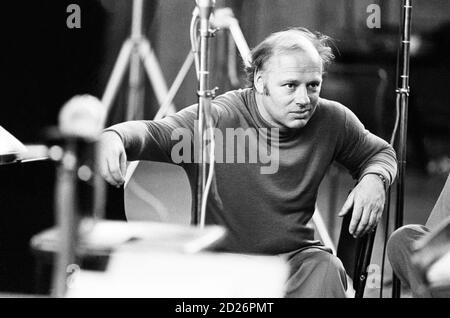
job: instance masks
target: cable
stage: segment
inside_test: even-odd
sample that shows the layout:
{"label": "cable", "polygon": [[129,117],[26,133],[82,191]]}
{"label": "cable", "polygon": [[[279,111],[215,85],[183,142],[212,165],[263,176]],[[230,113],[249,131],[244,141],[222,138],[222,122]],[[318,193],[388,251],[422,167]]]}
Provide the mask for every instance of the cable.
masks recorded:
{"label": "cable", "polygon": [[387,195],[387,199],[386,204],[387,208],[386,209],[386,220],[385,225],[384,242],[382,256],[381,268],[380,287],[380,298],[384,297],[383,296],[384,273],[385,263],[386,253],[386,249],[388,237],[389,229],[390,210],[390,206],[391,192],[389,191]]}
{"label": "cable", "polygon": [[202,198],[201,209],[201,216],[200,225],[202,228],[205,224],[206,206],[208,196],[214,173],[215,151],[215,147],[214,130],[212,126],[212,125],[209,127],[211,132],[210,139],[211,137],[210,146],[210,154],[209,152],[210,161],[208,177],[206,183],[204,191]]}
{"label": "cable", "polygon": [[[207,200],[211,185],[214,174],[215,150],[215,146],[214,131],[212,123],[207,123],[206,129],[210,128],[211,134],[210,151],[209,156],[210,160],[210,164],[207,179],[202,197],[201,208],[201,218],[199,224],[202,228],[205,224],[206,208]],[[200,19],[199,18],[199,10],[197,6],[193,12],[191,21],[190,26],[190,34],[191,48],[194,58],[194,62],[196,71],[197,81],[200,77],[200,69],[199,54],[198,50],[200,42],[198,38],[198,34],[197,30]]]}
{"label": "cable", "polygon": [[400,116],[399,101],[400,97],[401,96],[397,95],[396,100],[396,117],[395,119],[394,126],[390,141],[390,145],[393,146],[394,146],[395,138],[397,133],[399,122]]}
{"label": "cable", "polygon": [[[386,250],[387,242],[389,234],[390,212],[390,208],[391,192],[390,187],[387,195],[387,199],[385,204],[386,208],[386,220],[385,225],[384,242],[383,247],[381,267],[380,288],[380,298],[384,297],[383,296],[384,269],[385,267]],[[396,99],[396,115],[394,125],[390,140],[390,146],[394,147],[395,140],[397,133],[400,117],[400,106],[399,108],[400,100],[400,96],[401,95],[397,94]]]}
{"label": "cable", "polygon": [[193,11],[190,26],[190,33],[191,49],[194,56],[194,61],[196,72],[197,80],[199,80],[199,61],[198,50],[199,44],[197,32],[197,28],[199,21],[199,11],[197,6]]}

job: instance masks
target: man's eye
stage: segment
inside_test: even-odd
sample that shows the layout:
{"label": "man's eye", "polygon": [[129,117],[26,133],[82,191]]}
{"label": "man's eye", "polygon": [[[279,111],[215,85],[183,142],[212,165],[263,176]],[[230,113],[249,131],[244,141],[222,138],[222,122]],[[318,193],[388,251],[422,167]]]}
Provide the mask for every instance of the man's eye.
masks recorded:
{"label": "man's eye", "polygon": [[287,83],[283,85],[289,89],[291,89],[295,88],[295,84],[291,83]]}
{"label": "man's eye", "polygon": [[320,84],[318,83],[311,83],[310,82],[309,87],[313,89],[317,89],[318,88]]}

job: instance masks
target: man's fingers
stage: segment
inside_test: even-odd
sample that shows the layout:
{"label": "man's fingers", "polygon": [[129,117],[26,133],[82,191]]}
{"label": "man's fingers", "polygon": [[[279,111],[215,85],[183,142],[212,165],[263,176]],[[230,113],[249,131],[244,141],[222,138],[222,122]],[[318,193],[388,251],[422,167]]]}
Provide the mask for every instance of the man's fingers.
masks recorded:
{"label": "man's fingers", "polygon": [[351,192],[347,198],[343,206],[338,214],[339,217],[341,217],[347,214],[350,209],[352,208],[353,204],[353,192]]}
{"label": "man's fingers", "polygon": [[112,178],[114,181],[113,185],[120,186],[124,181],[124,179],[120,170],[120,163],[116,160],[112,159],[114,160],[108,160],[108,164],[109,174]]}
{"label": "man's fingers", "polygon": [[97,168],[98,168],[100,174],[109,184],[116,185],[115,181],[113,179],[110,175],[108,164],[107,160],[102,158],[102,160],[98,162]]}
{"label": "man's fingers", "polygon": [[351,221],[349,227],[349,233],[355,237],[359,237],[371,230],[373,230],[378,222],[379,215],[381,214],[384,205],[385,197],[384,189],[377,178],[369,177],[364,177],[353,190],[354,196],[353,212]]}
{"label": "man's fingers", "polygon": [[370,216],[369,222],[366,233],[369,233],[373,231],[377,225],[378,223],[378,215],[381,214],[377,211],[372,211],[371,215]]}
{"label": "man's fingers", "polygon": [[367,231],[373,231],[381,220],[383,214],[384,206],[381,206],[374,210],[375,211],[371,214],[371,218],[369,222],[370,224],[370,229]]}
{"label": "man's fingers", "polygon": [[100,173],[103,178],[110,184],[116,186],[116,182],[115,181],[112,177],[109,171],[109,168],[107,162],[105,161],[104,163],[99,165]]}
{"label": "man's fingers", "polygon": [[360,237],[364,235],[373,231],[376,227],[382,215],[382,208],[378,207],[375,207],[370,210],[368,208],[367,212],[368,210],[367,216],[368,214],[367,224],[365,220],[366,215],[366,211],[364,210],[359,224],[355,234],[357,236],[355,237]]}
{"label": "man's fingers", "polygon": [[363,209],[363,211],[359,222],[355,232],[354,235],[354,236],[359,237],[365,233],[368,229],[370,225],[370,218],[373,211],[371,211],[370,207],[365,206]]}
{"label": "man's fingers", "polygon": [[103,176],[106,181],[110,184],[114,186],[117,186],[117,184],[115,180],[108,174]]}
{"label": "man's fingers", "polygon": [[123,179],[124,179],[126,175],[127,165],[127,160],[125,152],[120,155],[120,169]]}
{"label": "man's fingers", "polygon": [[126,156],[124,146],[120,137],[115,132],[106,132],[101,134],[97,146],[97,159],[100,172],[103,178],[112,185],[119,186],[124,183],[124,177],[126,170]]}
{"label": "man's fingers", "polygon": [[349,227],[349,233],[354,236],[355,236],[355,231],[360,221],[362,214],[363,210],[362,206],[358,203],[355,203],[350,224]]}
{"label": "man's fingers", "polygon": [[377,214],[376,224],[377,224],[381,221],[383,214],[383,209],[381,212]]}

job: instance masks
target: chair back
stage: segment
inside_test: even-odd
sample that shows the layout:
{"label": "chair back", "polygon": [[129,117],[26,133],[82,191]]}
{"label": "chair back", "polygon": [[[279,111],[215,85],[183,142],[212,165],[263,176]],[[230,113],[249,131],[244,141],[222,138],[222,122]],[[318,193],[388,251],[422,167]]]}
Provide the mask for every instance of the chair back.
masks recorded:
{"label": "chair back", "polygon": [[351,219],[351,213],[347,213],[344,217],[342,224],[337,250],[337,256],[342,262],[348,274],[353,281],[353,287],[355,291],[355,298],[363,298],[368,273],[367,269],[370,263],[376,231],[367,234],[360,238],[355,238],[349,234],[349,227]]}
{"label": "chair back", "polygon": [[124,190],[124,203],[127,220],[132,221],[157,221],[180,224],[190,224],[192,197],[190,184],[186,173],[182,168],[174,164],[151,161],[140,161]]}

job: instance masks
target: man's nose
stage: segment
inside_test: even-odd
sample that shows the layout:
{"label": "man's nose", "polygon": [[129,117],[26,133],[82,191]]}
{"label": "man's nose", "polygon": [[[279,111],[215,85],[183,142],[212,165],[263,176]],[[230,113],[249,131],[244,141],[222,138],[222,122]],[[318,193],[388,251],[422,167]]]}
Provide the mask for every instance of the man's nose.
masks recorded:
{"label": "man's nose", "polygon": [[297,90],[295,100],[296,104],[301,106],[306,105],[310,103],[310,98],[309,100],[308,93],[306,87],[302,86],[299,86]]}

